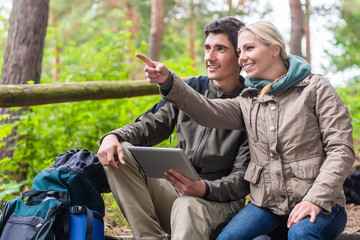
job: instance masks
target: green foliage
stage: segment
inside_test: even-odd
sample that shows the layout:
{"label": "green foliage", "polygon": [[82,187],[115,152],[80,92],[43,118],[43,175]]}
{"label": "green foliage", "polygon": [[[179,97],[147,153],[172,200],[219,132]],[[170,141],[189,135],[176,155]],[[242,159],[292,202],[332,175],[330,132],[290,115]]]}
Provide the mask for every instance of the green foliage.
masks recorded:
{"label": "green foliage", "polygon": [[354,140],[355,146],[355,150],[358,156],[360,153],[360,85],[359,81],[354,83],[350,83],[345,87],[341,88],[337,88],[337,90],[344,101],[348,107],[350,112],[350,116],[352,117],[353,133]]}
{"label": "green foliage", "polygon": [[[332,28],[334,35],[334,43],[338,50],[339,54],[334,54],[327,52],[331,58],[331,62],[333,66],[335,66],[336,70],[341,71],[348,69],[356,68],[359,69],[360,63],[360,52],[358,51],[360,48],[360,30],[358,26],[360,19],[360,0],[342,0],[342,6],[340,10],[341,16],[342,21],[339,21],[337,25]],[[360,76],[356,76],[354,80],[359,80]]]}
{"label": "green foliage", "polygon": [[77,82],[101,80],[128,80],[135,67],[135,52],[140,50],[136,50],[132,41],[130,41],[130,34],[124,31],[113,32],[109,30],[104,30],[98,35],[88,41],[81,44],[71,41],[63,43],[58,41],[58,35],[56,30],[49,28],[47,39],[51,43],[45,52],[45,63],[51,63],[50,59],[59,54],[56,50],[56,46],[61,46],[62,51],[60,52],[61,58],[61,63],[56,66],[46,65],[42,80],[41,78],[42,83],[53,82],[50,69],[54,67],[61,69],[60,78],[63,82]]}
{"label": "green foliage", "polygon": [[27,186],[31,184],[31,182],[30,180],[26,180],[18,183],[15,181],[12,180],[8,182],[1,184],[0,189],[0,202],[4,202],[12,199],[19,195],[19,191],[20,192],[23,190],[24,186]]}
{"label": "green foliage", "polygon": [[[4,124],[0,125],[0,141],[7,136],[10,135],[11,132],[13,127],[11,124]],[[11,116],[7,115],[9,116],[1,116],[0,114],[0,122],[3,119],[7,119]],[[0,143],[0,147],[1,149],[1,145]]]}
{"label": "green foliage", "polygon": [[6,35],[8,30],[9,20],[9,11],[3,7],[0,7],[0,77],[2,72],[2,68],[1,66],[3,65],[5,48],[6,42]]}
{"label": "green foliage", "polygon": [[[117,225],[122,225],[126,227],[128,229],[130,229],[130,227],[125,218],[119,209],[117,204],[113,197],[112,193],[106,193],[108,194],[103,194],[103,198],[105,203],[106,213],[107,216],[109,217],[114,221],[113,224],[119,226]],[[105,224],[105,233],[107,233],[111,232],[111,228],[112,226],[113,225],[109,226]],[[109,235],[111,234],[107,234],[105,235]]]}
{"label": "green foliage", "polygon": [[[52,164],[56,156],[71,149],[85,149],[97,153],[100,138],[108,132],[132,122],[147,109],[151,107],[160,100],[160,96],[145,96],[134,98],[111,100],[78,102],[33,106],[19,116],[13,124],[0,125],[0,140],[9,135],[13,128],[17,128],[16,142],[13,157],[9,159],[1,159],[0,164],[0,180],[3,188],[10,189],[11,193],[20,192],[26,185],[30,184],[35,175]],[[73,82],[111,80],[129,80],[135,71],[135,52],[145,52],[146,44],[142,43],[140,49],[136,49],[129,33],[122,31],[112,31],[105,29],[98,35],[84,42],[68,41],[62,41],[56,28],[49,27],[47,36],[43,62],[42,83],[52,83],[52,58],[58,55],[62,58],[58,66],[60,70],[60,78],[62,82]],[[165,62],[170,68],[176,70],[182,77],[195,74],[195,69],[189,59],[183,58],[179,61],[171,60]],[[171,138],[158,145],[166,147],[177,145],[175,136],[169,137]],[[21,182],[19,186],[14,184],[19,173],[25,173],[28,180]],[[60,47],[61,51],[57,52],[55,47]],[[6,199],[0,196],[0,202]],[[10,116],[2,116],[3,119]]]}
{"label": "green foliage", "polygon": [[[24,112],[14,124],[2,125],[0,131],[4,137],[16,126],[18,130],[17,139],[17,143],[14,149],[14,154],[12,159],[4,159],[0,161],[0,182],[13,177],[12,173],[25,170],[29,181],[23,183],[31,183],[31,179],[38,173],[52,164],[56,156],[71,149],[87,149],[96,153],[98,149],[100,137],[112,130],[125,125],[133,121],[147,109],[160,100],[160,96],[145,96],[141,97],[116,100],[92,101],[69,103],[65,103],[31,107],[29,111]],[[159,146],[176,146],[176,140],[173,136],[169,141],[165,141]],[[0,198],[0,201],[5,200]]]}

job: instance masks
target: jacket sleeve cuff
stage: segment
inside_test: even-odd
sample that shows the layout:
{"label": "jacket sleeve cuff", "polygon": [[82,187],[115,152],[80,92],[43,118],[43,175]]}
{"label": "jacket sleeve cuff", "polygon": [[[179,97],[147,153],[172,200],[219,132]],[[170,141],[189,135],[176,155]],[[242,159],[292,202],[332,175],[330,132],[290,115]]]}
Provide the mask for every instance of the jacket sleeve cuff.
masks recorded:
{"label": "jacket sleeve cuff", "polygon": [[326,188],[325,188],[318,186],[317,187],[313,186],[309,191],[307,195],[301,200],[303,201],[307,201],[311,202],[316,205],[323,209],[321,210],[324,211],[328,213],[330,213],[333,206],[334,204],[335,206],[335,201],[330,200],[330,199],[334,199],[334,197],[331,191],[327,191]]}
{"label": "jacket sleeve cuff", "polygon": [[114,132],[110,132],[108,133],[102,137],[100,141],[100,146],[102,142],[105,137],[111,134],[113,134],[117,136],[119,142],[126,141],[122,138],[124,137],[121,137],[118,133]]}
{"label": "jacket sleeve cuff", "polygon": [[173,78],[172,73],[173,72],[169,71],[169,74],[165,82],[161,84],[158,84],[159,87],[161,92],[164,96],[168,95],[168,94],[170,91],[172,87],[173,83]]}
{"label": "jacket sleeve cuff", "polygon": [[206,198],[209,196],[210,192],[210,187],[208,183],[206,182],[205,181],[206,191],[203,197],[204,199],[208,199]]}

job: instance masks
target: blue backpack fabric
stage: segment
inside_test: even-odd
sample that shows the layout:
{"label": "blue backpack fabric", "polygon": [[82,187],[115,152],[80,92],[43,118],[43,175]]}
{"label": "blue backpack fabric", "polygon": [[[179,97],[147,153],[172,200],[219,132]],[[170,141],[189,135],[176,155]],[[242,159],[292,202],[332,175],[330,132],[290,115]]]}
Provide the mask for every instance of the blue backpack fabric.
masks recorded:
{"label": "blue backpack fabric", "polygon": [[90,240],[94,239],[99,240],[105,239],[103,218],[105,213],[105,206],[102,198],[101,193],[110,191],[103,168],[94,154],[86,150],[75,149],[67,152],[58,156],[52,166],[40,172],[34,179],[31,191],[26,192],[20,197],[6,202],[0,215],[0,240],[7,239],[42,239],[46,240],[55,239],[74,240],[83,239]]}

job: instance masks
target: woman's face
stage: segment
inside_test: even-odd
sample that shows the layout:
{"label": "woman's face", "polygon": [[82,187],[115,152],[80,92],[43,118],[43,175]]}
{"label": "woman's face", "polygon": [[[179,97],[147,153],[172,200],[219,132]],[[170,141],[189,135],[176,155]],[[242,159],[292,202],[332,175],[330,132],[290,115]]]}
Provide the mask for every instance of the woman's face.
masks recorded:
{"label": "woman's face", "polygon": [[273,46],[267,46],[256,37],[251,31],[245,31],[240,33],[238,37],[238,46],[237,50],[239,54],[238,63],[244,70],[249,78],[254,78],[267,79],[271,80],[277,77],[276,68],[274,68],[274,50]]}

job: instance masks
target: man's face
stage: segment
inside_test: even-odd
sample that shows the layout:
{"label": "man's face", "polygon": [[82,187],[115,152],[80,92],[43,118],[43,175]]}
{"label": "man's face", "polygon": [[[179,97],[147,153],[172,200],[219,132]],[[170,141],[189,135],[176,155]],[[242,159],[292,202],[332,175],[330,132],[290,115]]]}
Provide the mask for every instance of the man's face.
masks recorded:
{"label": "man's face", "polygon": [[234,79],[238,82],[239,76],[240,67],[238,64],[238,58],[235,52],[234,47],[229,40],[227,35],[221,33],[217,34],[210,33],[206,39],[204,46],[205,52],[204,59],[205,66],[207,70],[208,76],[211,80],[218,81],[234,81]]}

